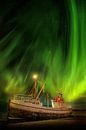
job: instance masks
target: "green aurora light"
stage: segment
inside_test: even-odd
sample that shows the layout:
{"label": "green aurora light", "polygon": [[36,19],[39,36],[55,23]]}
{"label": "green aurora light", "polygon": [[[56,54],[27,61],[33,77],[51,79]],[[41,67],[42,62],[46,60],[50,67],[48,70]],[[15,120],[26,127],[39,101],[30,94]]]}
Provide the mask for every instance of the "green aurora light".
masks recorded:
{"label": "green aurora light", "polygon": [[67,101],[73,101],[77,99],[86,92],[86,62],[85,58],[86,52],[86,16],[85,18],[86,8],[85,10],[86,0],[60,0],[56,1],[51,0],[47,1],[45,0],[40,2],[39,0],[31,0],[26,3],[23,1],[17,4],[15,0],[9,0],[7,4],[2,3],[3,7],[0,13],[1,17],[0,26],[1,26],[0,33],[0,88],[1,95],[5,94],[9,94],[20,93],[24,92],[32,83],[31,78],[32,73],[37,72],[39,75],[39,80],[45,81],[46,83],[45,91],[48,91],[52,96],[56,95],[57,91],[61,91],[63,93],[64,97]]}

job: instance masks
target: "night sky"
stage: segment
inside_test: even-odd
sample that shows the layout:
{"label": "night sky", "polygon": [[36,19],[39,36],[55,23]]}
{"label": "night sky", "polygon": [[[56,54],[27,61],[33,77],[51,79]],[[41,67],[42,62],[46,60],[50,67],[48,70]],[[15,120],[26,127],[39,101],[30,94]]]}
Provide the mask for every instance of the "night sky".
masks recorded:
{"label": "night sky", "polygon": [[0,98],[6,100],[10,94],[23,93],[32,85],[33,81],[31,77],[33,73],[37,73],[39,76],[38,80],[42,82],[46,81],[45,91],[49,92],[53,96],[57,95],[57,91],[63,93],[65,100],[70,101],[74,101],[84,94],[86,93],[86,0],[27,0],[29,1],[21,0],[3,0],[0,4]]}

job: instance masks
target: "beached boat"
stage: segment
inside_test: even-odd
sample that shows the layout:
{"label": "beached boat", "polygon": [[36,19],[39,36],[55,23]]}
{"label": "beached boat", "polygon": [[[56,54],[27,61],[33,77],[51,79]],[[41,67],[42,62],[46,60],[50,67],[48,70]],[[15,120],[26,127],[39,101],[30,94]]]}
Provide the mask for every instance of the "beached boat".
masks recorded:
{"label": "beached boat", "polygon": [[44,89],[45,84],[45,82],[42,86],[40,90],[36,96],[36,82],[35,80],[34,85],[33,94],[25,95],[20,94],[14,95],[14,96],[10,98],[8,108],[8,115],[12,117],[26,118],[33,119],[53,119],[61,117],[67,117],[71,115],[72,111],[72,109],[70,105],[66,103],[65,102],[62,96],[63,95],[59,93],[57,96],[52,99],[51,100],[51,106],[44,106],[42,102],[41,103],[39,96],[40,98],[40,95]]}

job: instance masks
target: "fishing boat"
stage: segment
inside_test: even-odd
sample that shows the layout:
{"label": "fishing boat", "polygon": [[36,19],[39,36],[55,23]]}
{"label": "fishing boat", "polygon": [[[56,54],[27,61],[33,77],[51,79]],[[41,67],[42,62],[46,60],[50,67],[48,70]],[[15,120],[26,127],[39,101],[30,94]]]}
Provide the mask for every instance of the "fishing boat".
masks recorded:
{"label": "fishing boat", "polygon": [[33,120],[41,119],[39,120],[46,119],[54,119],[62,117],[67,117],[71,115],[72,113],[72,109],[70,105],[65,102],[63,97],[61,93],[57,93],[59,94],[55,97],[54,97],[50,100],[51,102],[51,106],[44,106],[42,102],[40,100],[40,96],[43,91],[44,91],[45,83],[43,83],[41,88],[39,92],[38,93],[37,95],[36,92],[36,86],[37,82],[35,79],[33,89],[34,90],[33,93],[29,93],[28,95],[24,94],[18,94],[11,97],[9,101],[8,110],[8,116],[12,117],[16,117],[28,119],[35,119]]}

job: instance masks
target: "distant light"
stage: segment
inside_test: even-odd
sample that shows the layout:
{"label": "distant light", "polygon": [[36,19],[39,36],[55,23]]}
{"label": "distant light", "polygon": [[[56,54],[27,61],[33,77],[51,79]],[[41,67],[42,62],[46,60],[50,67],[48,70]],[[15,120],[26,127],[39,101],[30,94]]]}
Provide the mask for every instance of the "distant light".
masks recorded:
{"label": "distant light", "polygon": [[32,78],[35,80],[38,78],[38,74],[33,74]]}

